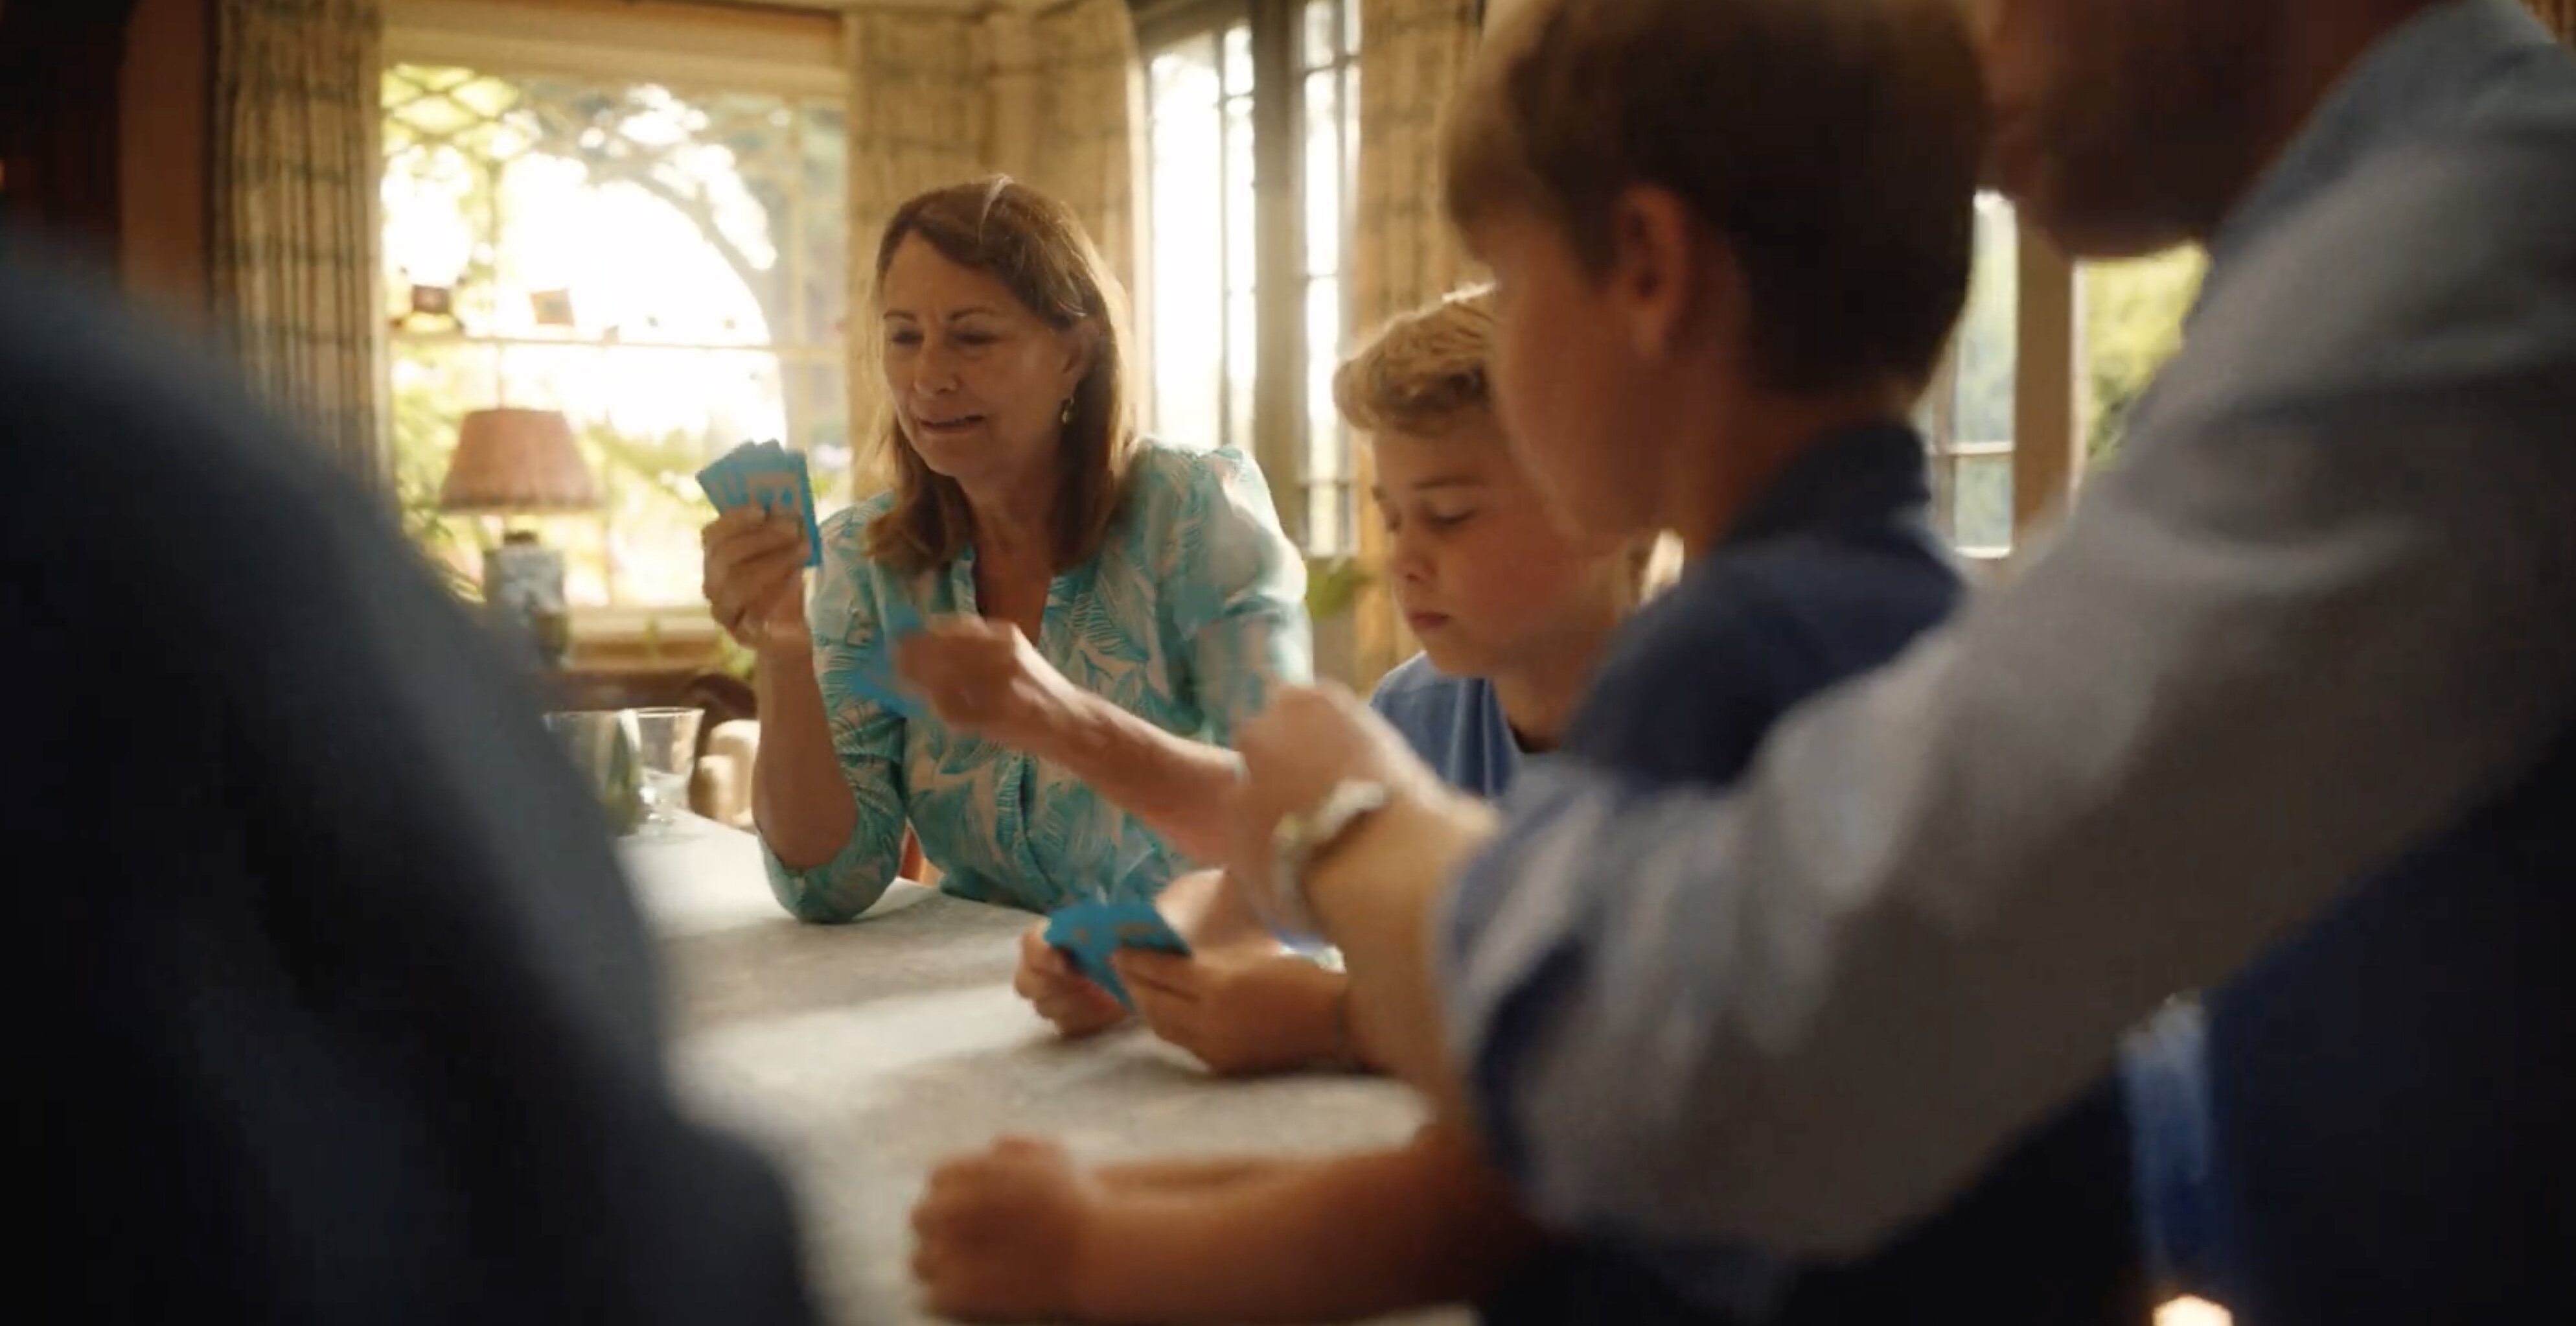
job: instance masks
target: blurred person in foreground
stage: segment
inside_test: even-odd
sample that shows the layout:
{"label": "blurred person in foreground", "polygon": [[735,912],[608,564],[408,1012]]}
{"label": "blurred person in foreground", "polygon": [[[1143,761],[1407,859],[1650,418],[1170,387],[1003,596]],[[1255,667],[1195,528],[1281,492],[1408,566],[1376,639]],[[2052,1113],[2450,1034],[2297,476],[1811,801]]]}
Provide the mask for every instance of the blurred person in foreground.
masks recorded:
{"label": "blurred person in foreground", "polygon": [[598,808],[538,723],[535,697],[400,538],[386,508],[184,352],[97,311],[114,293],[37,283],[34,257],[0,237],[0,445],[16,471],[0,506],[0,685],[14,700],[10,759],[0,765],[0,840],[12,859],[5,930],[19,948],[7,965],[20,1018],[17,1193],[35,1213],[21,1288],[49,1320],[307,1323],[798,1323],[812,1318],[783,1189],[750,1150],[682,1118],[670,1086],[655,956],[618,872]]}

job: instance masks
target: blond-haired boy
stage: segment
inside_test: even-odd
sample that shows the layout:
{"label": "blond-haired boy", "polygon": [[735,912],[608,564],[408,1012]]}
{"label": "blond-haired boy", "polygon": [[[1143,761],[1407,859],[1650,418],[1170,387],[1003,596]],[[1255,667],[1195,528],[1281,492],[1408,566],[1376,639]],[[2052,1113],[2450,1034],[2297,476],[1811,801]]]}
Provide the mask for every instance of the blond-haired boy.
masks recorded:
{"label": "blond-haired boy", "polygon": [[[1474,289],[1398,318],[1341,366],[1334,381],[1337,408],[1373,448],[1376,476],[1371,493],[1389,540],[1385,572],[1394,600],[1424,651],[1387,675],[1371,703],[1453,787],[1480,797],[1500,798],[1524,759],[1554,749],[1612,635],[1649,587],[1654,541],[1578,536],[1561,528],[1507,444],[1492,410],[1487,366],[1495,344],[1491,292]],[[1239,1075],[1368,1060],[1346,1017],[1343,976],[1281,952],[1256,928],[1249,942],[1229,942],[1226,924],[1201,899],[1207,880],[1177,882],[1166,905],[1192,933],[1200,953],[1184,958],[1137,952],[1120,959],[1122,979],[1148,1027],[1222,1073]],[[1049,1007],[1098,1001],[1079,991]]]}

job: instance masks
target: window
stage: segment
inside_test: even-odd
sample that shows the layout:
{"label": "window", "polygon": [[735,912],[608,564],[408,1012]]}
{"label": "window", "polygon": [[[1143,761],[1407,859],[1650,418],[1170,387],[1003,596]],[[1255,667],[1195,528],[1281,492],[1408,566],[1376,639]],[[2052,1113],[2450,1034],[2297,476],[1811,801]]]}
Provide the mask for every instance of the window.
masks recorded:
{"label": "window", "polygon": [[1258,354],[1255,166],[1252,130],[1253,74],[1248,20],[1188,36],[1152,53],[1148,62],[1151,146],[1148,186],[1152,225],[1153,428],[1176,442],[1253,450],[1254,387]]}
{"label": "window", "polygon": [[2198,248],[2184,248],[2153,257],[2124,262],[2087,264],[2081,271],[2079,364],[2084,454],[2087,465],[2109,460],[2119,445],[2131,407],[2181,343],[2182,322],[2198,292],[2207,262]]}
{"label": "window", "polygon": [[607,502],[599,516],[550,519],[545,538],[565,553],[575,605],[694,603],[701,582],[696,528],[706,515],[693,473],[739,441],[774,438],[808,453],[827,510],[850,495],[851,441],[843,334],[847,296],[846,121],[840,101],[396,64],[384,75],[384,231],[396,468],[406,494],[434,493],[465,412],[498,405],[562,409],[572,420]]}
{"label": "window", "polygon": [[1316,554],[1345,553],[1353,547],[1356,507],[1350,439],[1331,403],[1330,378],[1350,340],[1349,286],[1345,276],[1358,140],[1358,0],[1185,0],[1147,7],[1139,19],[1147,70],[1150,147],[1146,199],[1152,227],[1147,334],[1151,352],[1150,427],[1182,445],[1234,446],[1258,457],[1280,499],[1283,521]]}
{"label": "window", "polygon": [[2181,250],[2141,260],[2071,266],[2043,247],[2024,253],[2012,205],[1996,194],[1977,198],[1971,291],[1948,357],[1918,413],[1930,446],[1937,525],[1957,549],[1982,558],[1999,558],[2012,552],[2019,521],[2043,517],[2074,490],[2079,471],[2114,454],[2133,404],[2179,346],[2182,321],[2197,293],[2206,264],[2199,250]]}
{"label": "window", "polygon": [[1919,423],[1929,443],[1935,522],[1943,536],[1962,552],[1997,556],[2011,549],[2014,531],[2015,412],[2019,350],[2019,238],[2013,209],[2000,195],[1980,194],[1976,203],[1974,259],[1968,305],[1947,357],[1919,411]]}
{"label": "window", "polygon": [[1339,363],[1351,347],[1350,284],[1345,278],[1357,192],[1359,0],[1310,0],[1304,6],[1302,55],[1303,221],[1304,350],[1307,384],[1305,468],[1300,476],[1306,501],[1306,541],[1318,553],[1342,554],[1355,548],[1356,489],[1351,434],[1333,403],[1332,381]]}

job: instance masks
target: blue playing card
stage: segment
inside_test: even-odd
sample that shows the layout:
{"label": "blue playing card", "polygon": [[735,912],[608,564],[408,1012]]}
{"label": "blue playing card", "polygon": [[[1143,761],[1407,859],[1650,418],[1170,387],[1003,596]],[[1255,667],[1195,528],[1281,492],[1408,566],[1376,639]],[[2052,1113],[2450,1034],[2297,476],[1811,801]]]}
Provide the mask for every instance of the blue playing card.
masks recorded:
{"label": "blue playing card", "polygon": [[758,505],[763,512],[793,511],[805,526],[808,568],[821,566],[819,526],[809,466],[803,453],[789,451],[774,440],[742,444],[697,473],[698,482],[720,514],[745,505]]}
{"label": "blue playing card", "polygon": [[1044,937],[1049,945],[1066,951],[1082,974],[1132,1009],[1134,1003],[1110,964],[1110,958],[1121,948],[1137,948],[1186,956],[1191,950],[1150,902],[1082,902],[1052,914]]}
{"label": "blue playing card", "polygon": [[746,486],[749,498],[766,512],[793,512],[805,526],[809,567],[820,566],[820,536],[812,491],[810,470],[802,453],[785,451],[775,443],[763,443],[749,450],[735,470]]}
{"label": "blue playing card", "polygon": [[720,515],[742,504],[742,498],[738,496],[732,480],[733,453],[729,453],[697,472],[696,479]]}
{"label": "blue playing card", "polygon": [[745,473],[755,454],[755,444],[745,443],[734,448],[709,466],[698,472],[697,479],[719,513],[728,512],[752,501]]}
{"label": "blue playing card", "polygon": [[756,503],[757,495],[750,486],[753,472],[765,464],[765,456],[759,443],[743,443],[726,456],[727,472],[736,505]]}

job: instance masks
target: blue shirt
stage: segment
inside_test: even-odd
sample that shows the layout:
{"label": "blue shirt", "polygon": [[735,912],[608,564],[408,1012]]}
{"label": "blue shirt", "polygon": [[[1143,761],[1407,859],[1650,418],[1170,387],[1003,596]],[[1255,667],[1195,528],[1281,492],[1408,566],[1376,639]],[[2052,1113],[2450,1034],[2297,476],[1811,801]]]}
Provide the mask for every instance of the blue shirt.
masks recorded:
{"label": "blue shirt", "polygon": [[1569,762],[1521,778],[1502,839],[1452,891],[1440,974],[1451,1046],[1520,1158],[1522,1195],[1543,1219],[1831,1257],[1867,1254],[1944,1205],[2023,1132],[2099,1076],[2120,1036],[2179,990],[2206,989],[2214,1237],[2232,1265],[2225,1294],[2250,1321],[2576,1320],[2565,1238],[2576,1203],[2576,1055],[2576,889],[2576,633],[2564,630],[2576,577],[2576,445],[2576,63],[2509,0],[2458,0],[2384,35],[2224,229],[2183,349],[2139,406],[2122,462],[2092,481],[2052,543],[1885,669],[1822,692],[1780,721],[1730,790],[1652,789]]}
{"label": "blue shirt", "polygon": [[1491,801],[1505,794],[1524,757],[1491,682],[1483,677],[1455,677],[1437,670],[1426,655],[1418,654],[1385,676],[1371,698],[1372,708],[1408,740],[1416,754],[1456,789]]}
{"label": "blue shirt", "polygon": [[[1911,428],[1891,423],[1821,438],[1787,467],[1740,516],[1722,545],[1690,566],[1676,586],[1640,609],[1617,633],[1556,758],[1618,776],[1633,788],[1722,787],[1738,777],[1772,723],[1807,695],[1883,663],[1952,610],[1964,588],[1929,522],[1923,444]],[[1787,1282],[1784,1269],[1764,1258],[1665,1241],[1611,1220],[1579,1229],[1582,1241],[1550,1252],[1485,1309],[1491,1322],[1617,1321],[1637,1324],[1749,1311],[1773,1299]],[[1498,1099],[1519,1072],[1513,1048],[1527,1043],[1517,1018],[1551,999],[1553,988],[1599,977],[1573,956],[1541,973],[1512,1006],[1499,1010],[1474,1082],[1479,1099]],[[1506,1173],[1526,1174],[1525,1140],[1508,1113],[1488,1115],[1488,1142]]]}
{"label": "blue shirt", "polygon": [[[827,523],[812,610],[816,665],[834,746],[859,814],[850,837],[831,861],[794,871],[767,853],[772,890],[790,913],[816,922],[853,919],[881,896],[897,869],[907,821],[951,895],[1041,911],[1092,898],[1151,899],[1185,864],[1147,825],[1060,768],[924,717],[908,718],[875,701],[862,677],[875,663],[887,604],[902,603],[918,619],[977,612],[973,548],[951,565],[917,576],[901,575],[866,556],[865,529],[891,509],[891,495],[879,495]],[[1264,678],[1302,682],[1310,671],[1302,560],[1282,533],[1262,475],[1248,458],[1229,450],[1201,452],[1145,441],[1134,458],[1128,510],[1095,557],[1054,577],[1035,647],[1071,683],[1174,733],[1222,746],[1236,718],[1254,709]]]}

